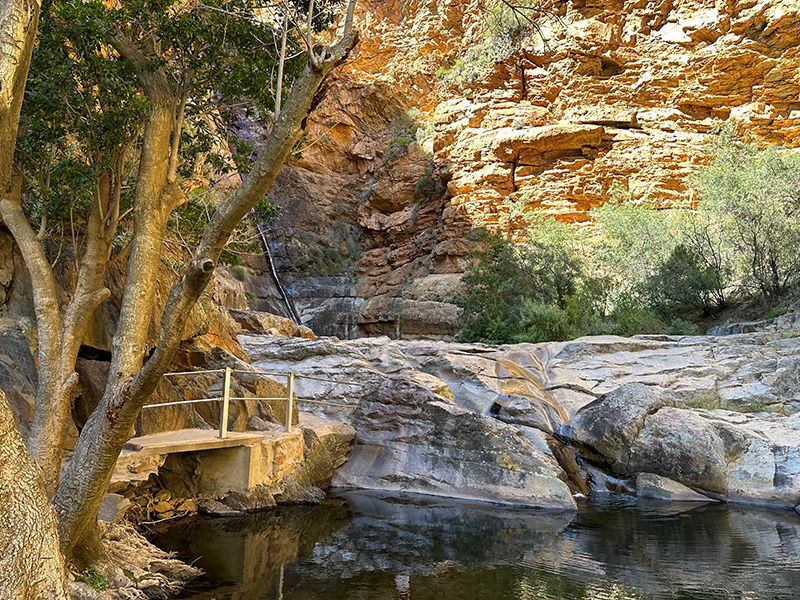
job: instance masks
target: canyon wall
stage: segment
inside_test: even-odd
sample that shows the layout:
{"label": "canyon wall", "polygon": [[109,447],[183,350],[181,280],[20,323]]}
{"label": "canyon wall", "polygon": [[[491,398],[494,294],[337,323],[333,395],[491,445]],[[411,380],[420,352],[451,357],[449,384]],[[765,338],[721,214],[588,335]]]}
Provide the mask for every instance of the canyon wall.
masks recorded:
{"label": "canyon wall", "polygon": [[299,155],[285,168],[270,197],[284,210],[272,230],[278,261],[309,325],[322,334],[446,338],[458,328],[455,306],[440,303],[455,294],[470,248],[467,234],[482,225],[524,237],[523,207],[579,224],[589,221],[588,210],[608,201],[614,193],[666,204],[693,199],[687,178],[706,158],[708,135],[716,120],[736,120],[743,132],[761,142],[794,145],[800,125],[800,2],[793,0],[589,0],[551,3],[549,14],[537,16],[539,32],[488,39],[486,27],[503,30],[477,0],[361,0],[359,19],[362,40],[349,61],[326,85]]}

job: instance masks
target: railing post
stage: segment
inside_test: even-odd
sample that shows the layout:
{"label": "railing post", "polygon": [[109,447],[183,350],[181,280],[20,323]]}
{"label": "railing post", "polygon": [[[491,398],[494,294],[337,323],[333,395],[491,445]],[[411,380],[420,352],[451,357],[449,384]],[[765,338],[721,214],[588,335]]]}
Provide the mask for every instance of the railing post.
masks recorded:
{"label": "railing post", "polygon": [[230,390],[231,367],[226,367],[224,373],[224,379],[223,400],[220,417],[220,431],[219,438],[227,438],[227,434],[229,410]]}
{"label": "railing post", "polygon": [[287,432],[291,432],[292,428],[292,415],[293,407],[294,385],[294,373],[289,373],[287,377],[287,391],[286,414],[285,424]]}

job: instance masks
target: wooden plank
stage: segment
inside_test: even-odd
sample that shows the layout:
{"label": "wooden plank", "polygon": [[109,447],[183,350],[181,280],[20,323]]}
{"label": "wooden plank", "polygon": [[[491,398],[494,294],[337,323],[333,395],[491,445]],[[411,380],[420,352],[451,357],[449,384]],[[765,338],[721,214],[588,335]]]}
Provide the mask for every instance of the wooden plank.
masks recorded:
{"label": "wooden plank", "polygon": [[218,430],[191,429],[183,429],[152,434],[131,439],[125,446],[125,450],[133,451],[149,455],[188,452],[253,445],[261,442],[264,438],[262,434],[251,432],[229,432],[227,437],[220,439]]}

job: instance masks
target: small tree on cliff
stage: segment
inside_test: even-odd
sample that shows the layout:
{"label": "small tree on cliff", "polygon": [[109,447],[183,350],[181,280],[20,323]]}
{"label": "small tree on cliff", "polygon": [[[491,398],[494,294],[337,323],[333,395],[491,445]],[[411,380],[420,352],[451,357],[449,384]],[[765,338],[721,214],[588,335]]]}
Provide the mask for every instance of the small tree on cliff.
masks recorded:
{"label": "small tree on cliff", "polygon": [[[184,199],[178,165],[190,84],[205,77],[197,93],[201,101],[215,89],[215,69],[190,62],[197,55],[190,45],[203,33],[189,23],[194,9],[241,18],[257,22],[255,7],[242,0],[223,3],[211,1],[135,0],[110,8],[101,2],[77,2],[72,5],[79,15],[70,25],[91,24],[98,39],[72,38],[64,51],[75,63],[88,57],[114,71],[93,86],[74,78],[96,76],[90,70],[72,75],[85,103],[79,109],[104,117],[125,115],[117,131],[103,137],[93,130],[79,131],[80,117],[68,133],[85,142],[84,168],[88,163],[93,188],[75,289],[65,308],[60,306],[52,267],[23,206],[23,167],[13,178],[11,152],[16,138],[21,101],[36,30],[39,5],[29,0],[10,0],[0,10],[0,86],[0,214],[17,242],[31,276],[38,330],[39,383],[28,450],[42,467],[48,494],[57,513],[60,548],[66,558],[78,564],[91,562],[97,549],[97,513],[119,453],[129,437],[138,414],[172,360],[180,342],[189,313],[207,285],[230,234],[243,217],[263,198],[301,134],[325,76],[344,60],[358,38],[353,28],[354,0],[347,4],[341,36],[333,46],[311,44],[313,24],[319,22],[311,0],[302,39],[309,49],[306,65],[300,70],[246,179],[214,212],[178,284],[172,289],[162,314],[157,347],[147,348],[149,320],[155,308],[153,279],[158,269],[169,215]],[[136,142],[140,148],[134,174],[135,188],[130,199],[134,233],[129,248],[128,267],[106,389],[100,403],[81,432],[69,469],[59,482],[62,436],[75,394],[75,360],[90,317],[109,293],[103,282],[120,213],[127,156]],[[223,39],[206,41],[204,51],[225,62],[232,52]],[[144,103],[129,94],[133,81],[125,81],[126,68],[134,77]],[[37,570],[36,562],[16,562],[14,573]],[[0,452],[0,489],[10,475]],[[10,435],[0,439],[3,449],[20,450]],[[140,110],[143,120],[142,134],[130,116]],[[115,114],[114,105],[128,101],[137,104]],[[0,399],[0,417],[7,417],[8,405]],[[283,37],[288,19],[277,20],[284,25],[276,38]],[[105,94],[110,87],[113,95],[92,99],[92,94]]]}

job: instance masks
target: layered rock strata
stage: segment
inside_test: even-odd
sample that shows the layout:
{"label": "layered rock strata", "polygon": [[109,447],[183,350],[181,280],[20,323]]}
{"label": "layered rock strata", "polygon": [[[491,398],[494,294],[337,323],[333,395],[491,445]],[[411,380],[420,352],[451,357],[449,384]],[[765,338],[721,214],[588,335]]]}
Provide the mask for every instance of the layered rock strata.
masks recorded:
{"label": "layered rock strata", "polygon": [[[735,121],[759,142],[795,145],[800,124],[800,4],[795,0],[576,1],[551,3],[552,16],[540,18],[540,33],[486,40],[487,27],[497,29],[480,0],[383,0],[360,3],[361,42],[347,65],[334,76],[311,119],[303,156],[286,167],[270,197],[284,210],[273,232],[282,269],[292,272],[299,298],[319,298],[317,305],[348,304],[347,326],[323,333],[346,337],[386,334],[391,337],[443,339],[459,328],[445,307],[429,306],[420,312],[414,302],[443,302],[454,294],[470,248],[466,235],[472,227],[487,226],[521,238],[527,226],[518,209],[527,208],[571,222],[587,222],[587,211],[608,201],[614,195],[664,204],[695,200],[686,177],[707,160],[706,145],[716,119]],[[346,304],[317,284],[301,284],[303,273],[348,276],[354,285]]]}

